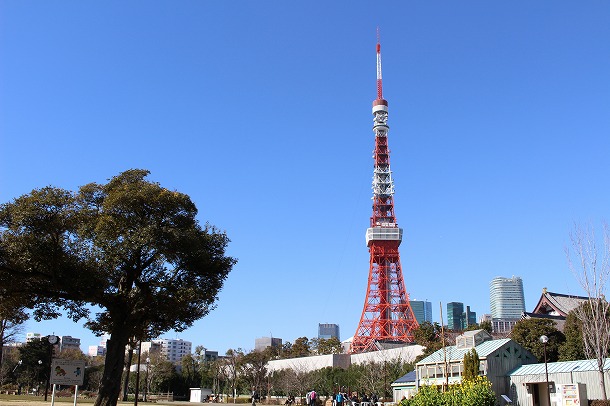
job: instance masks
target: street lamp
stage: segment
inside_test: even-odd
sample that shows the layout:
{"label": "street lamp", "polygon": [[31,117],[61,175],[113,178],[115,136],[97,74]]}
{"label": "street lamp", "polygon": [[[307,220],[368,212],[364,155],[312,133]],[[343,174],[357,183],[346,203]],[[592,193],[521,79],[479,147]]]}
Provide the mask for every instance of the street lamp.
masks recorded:
{"label": "street lamp", "polygon": [[148,356],[146,359],[146,365],[145,384],[145,388],[143,400],[145,402],[147,402],[147,396],[149,389],[149,385],[148,381],[150,365],[150,359]]}
{"label": "street lamp", "polygon": [[22,365],[23,361],[21,360],[19,360],[12,371],[13,374],[19,366]]}
{"label": "street lamp", "polygon": [[547,394],[548,405],[550,406],[551,405],[550,396],[550,389],[548,375],[547,357],[546,346],[549,340],[549,339],[546,335],[542,335],[539,340],[543,343],[544,349],[544,353],[545,371]]}
{"label": "street lamp", "polygon": [[[36,389],[36,395],[38,396],[40,393],[40,382],[38,379],[38,385]],[[39,370],[40,368],[41,370],[43,361],[42,360],[38,360]],[[40,380],[40,376],[39,374],[39,378]]]}

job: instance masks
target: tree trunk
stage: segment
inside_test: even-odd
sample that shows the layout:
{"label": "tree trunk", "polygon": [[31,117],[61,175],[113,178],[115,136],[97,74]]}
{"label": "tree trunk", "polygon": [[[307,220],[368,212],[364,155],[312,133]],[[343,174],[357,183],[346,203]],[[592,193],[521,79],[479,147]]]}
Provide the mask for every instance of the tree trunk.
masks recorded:
{"label": "tree trunk", "polygon": [[128,350],[127,359],[125,363],[126,372],[123,381],[123,392],[122,401],[127,401],[128,399],[128,388],[129,384],[130,368],[132,362],[133,356],[133,349],[131,345],[130,345]]}
{"label": "tree trunk", "polygon": [[599,378],[601,392],[602,396],[602,400],[607,400],[607,396],[605,388],[605,376],[604,372],[603,367],[598,370],[598,374]]}
{"label": "tree trunk", "polygon": [[98,396],[94,406],[116,406],[120,395],[121,381],[125,358],[125,348],[128,342],[129,336],[125,332],[129,329],[120,327],[115,329],[111,334],[111,338],[107,342],[107,350],[103,375]]}

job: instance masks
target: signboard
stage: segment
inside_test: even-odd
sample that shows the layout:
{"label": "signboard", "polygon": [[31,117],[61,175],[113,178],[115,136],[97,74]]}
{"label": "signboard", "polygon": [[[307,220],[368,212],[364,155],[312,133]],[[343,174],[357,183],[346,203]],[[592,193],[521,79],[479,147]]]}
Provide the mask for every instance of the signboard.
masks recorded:
{"label": "signboard", "polygon": [[74,386],[74,385],[83,385],[85,366],[85,360],[80,360],[58,359],[53,359],[50,377],[50,383],[53,384]]}

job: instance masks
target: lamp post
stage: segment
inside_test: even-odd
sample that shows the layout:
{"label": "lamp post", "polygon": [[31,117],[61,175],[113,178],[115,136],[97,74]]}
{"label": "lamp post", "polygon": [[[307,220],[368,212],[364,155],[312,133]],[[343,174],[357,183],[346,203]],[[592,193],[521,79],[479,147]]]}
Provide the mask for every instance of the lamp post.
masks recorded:
{"label": "lamp post", "polygon": [[139,341],[138,352],[137,366],[136,373],[135,394],[134,402],[134,406],[138,406],[139,388],[140,371],[141,355],[141,348],[142,342],[141,340]]}
{"label": "lamp post", "polygon": [[[36,394],[37,396],[40,395],[40,384],[41,384],[40,380],[40,376],[39,375],[38,384],[36,390]],[[40,369],[44,368],[42,366],[43,361],[42,360],[38,360],[39,369]],[[45,391],[45,395],[46,397],[46,393]]]}
{"label": "lamp post", "polygon": [[543,343],[544,349],[544,354],[545,370],[545,374],[547,393],[548,406],[552,405],[551,404],[550,397],[550,389],[548,375],[547,357],[546,348],[547,343],[549,339],[546,335],[542,335],[539,340]]}
{"label": "lamp post", "polygon": [[146,365],[145,384],[145,388],[143,400],[145,402],[147,402],[147,397],[149,389],[149,385],[148,381],[150,365],[150,359],[148,356],[146,359]]}

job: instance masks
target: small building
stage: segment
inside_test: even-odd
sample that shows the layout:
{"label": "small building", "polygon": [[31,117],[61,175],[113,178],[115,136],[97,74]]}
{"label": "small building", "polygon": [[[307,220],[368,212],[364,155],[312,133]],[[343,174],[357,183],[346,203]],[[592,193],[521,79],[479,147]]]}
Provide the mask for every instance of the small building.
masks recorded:
{"label": "small building", "polygon": [[212,390],[208,388],[190,388],[190,397],[189,401],[192,402],[201,403],[206,402],[206,401],[212,394]]}
{"label": "small building", "polygon": [[408,399],[412,397],[417,390],[417,386],[416,371],[414,370],[409,372],[395,381],[391,384],[393,396],[393,402],[397,403],[401,401],[403,397]]}
{"label": "small building", "polygon": [[457,337],[455,346],[446,347],[433,353],[416,364],[416,381],[417,387],[424,385],[442,385],[461,382],[464,369],[463,361],[464,355],[474,348],[480,360],[480,375],[487,377],[492,384],[492,388],[498,398],[509,393],[508,373],[521,365],[529,364],[537,362],[536,357],[529,351],[511,339],[503,339],[493,340],[490,334],[484,330],[472,330]]}
{"label": "small building", "polygon": [[[596,360],[579,360],[575,361],[554,362],[546,364],[540,363],[525,365],[521,366],[509,373],[510,392],[509,396],[515,405],[525,406],[534,404],[544,406],[548,404],[548,395],[546,387],[546,375],[547,369],[550,389],[550,396],[552,404],[578,404],[587,405],[587,399],[602,399],[602,397]],[[607,377],[610,370],[610,359],[606,359],[604,366]],[[606,393],[610,393],[610,379],[606,378]],[[573,403],[561,403],[569,397]]]}

